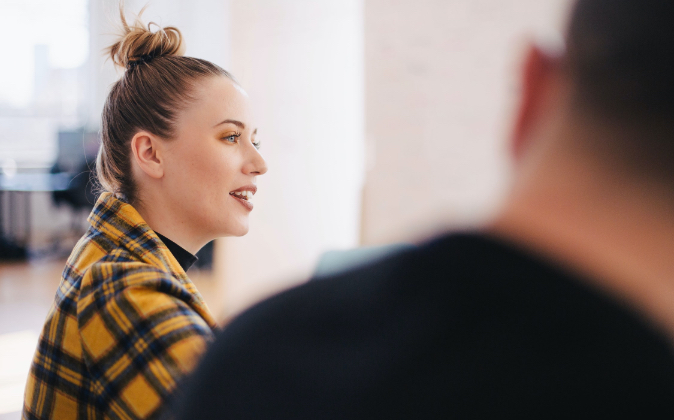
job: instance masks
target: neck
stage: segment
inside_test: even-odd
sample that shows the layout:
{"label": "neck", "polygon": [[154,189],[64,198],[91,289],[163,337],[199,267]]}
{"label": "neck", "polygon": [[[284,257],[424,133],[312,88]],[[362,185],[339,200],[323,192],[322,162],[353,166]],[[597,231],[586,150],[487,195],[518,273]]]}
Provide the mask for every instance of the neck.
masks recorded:
{"label": "neck", "polygon": [[160,233],[187,251],[194,255],[209,241],[207,239],[203,239],[197,234],[195,234],[192,228],[186,220],[173,212],[173,206],[160,197],[152,197],[132,204],[134,207],[152,230]]}
{"label": "neck", "polygon": [[674,337],[674,259],[671,255],[674,244],[674,199],[670,188],[612,171],[598,163],[559,152],[550,154],[554,159],[539,156],[537,169],[522,177],[501,215],[488,229],[492,233],[531,249],[574,270],[595,282],[597,286],[637,309]]}

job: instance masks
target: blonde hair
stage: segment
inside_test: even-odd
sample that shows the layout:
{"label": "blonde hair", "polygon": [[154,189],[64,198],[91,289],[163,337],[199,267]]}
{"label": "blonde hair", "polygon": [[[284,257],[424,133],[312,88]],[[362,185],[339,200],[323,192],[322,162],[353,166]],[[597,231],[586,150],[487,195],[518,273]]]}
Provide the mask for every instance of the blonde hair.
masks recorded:
{"label": "blonde hair", "polygon": [[[211,76],[224,76],[234,80],[230,74],[220,67],[206,60],[183,56],[185,49],[183,36],[176,27],[162,27],[152,22],[146,25],[141,20],[142,10],[131,25],[125,19],[123,3],[120,7],[122,29],[119,40],[105,50],[114,64],[124,69],[124,74],[112,87],[104,106],[101,125],[101,143],[96,162],[96,173],[101,190],[111,192],[131,203],[136,200],[136,187],[131,174],[131,156],[130,141],[138,131],[144,130],[169,141],[174,135],[177,112],[190,104],[192,90],[200,79]],[[157,27],[156,32],[151,30],[152,25]]]}

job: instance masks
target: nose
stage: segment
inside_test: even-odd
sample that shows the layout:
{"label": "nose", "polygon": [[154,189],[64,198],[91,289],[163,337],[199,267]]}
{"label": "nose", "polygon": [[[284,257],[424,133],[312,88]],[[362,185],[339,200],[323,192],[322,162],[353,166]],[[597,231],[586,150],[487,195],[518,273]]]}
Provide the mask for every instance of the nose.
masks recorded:
{"label": "nose", "polygon": [[249,154],[249,157],[244,165],[243,170],[244,174],[258,175],[262,175],[266,173],[268,169],[267,165],[265,160],[260,153],[256,148],[252,147],[252,149]]}

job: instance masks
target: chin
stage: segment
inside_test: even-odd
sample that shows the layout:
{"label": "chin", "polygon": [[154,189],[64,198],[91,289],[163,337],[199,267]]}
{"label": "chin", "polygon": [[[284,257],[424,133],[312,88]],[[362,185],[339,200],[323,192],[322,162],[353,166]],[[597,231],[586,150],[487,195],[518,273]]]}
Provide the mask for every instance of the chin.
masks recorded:
{"label": "chin", "polygon": [[211,232],[218,232],[218,237],[241,237],[246,235],[249,231],[249,221],[247,217],[243,218],[230,218],[227,220],[219,220],[216,224],[212,225]]}
{"label": "chin", "polygon": [[232,235],[232,236],[239,237],[245,236],[248,232],[249,230],[247,226],[246,227],[237,232],[233,234]]}
{"label": "chin", "polygon": [[226,236],[240,237],[245,236],[248,232],[249,231],[249,227],[248,223],[243,223],[236,226],[230,226],[228,227]]}

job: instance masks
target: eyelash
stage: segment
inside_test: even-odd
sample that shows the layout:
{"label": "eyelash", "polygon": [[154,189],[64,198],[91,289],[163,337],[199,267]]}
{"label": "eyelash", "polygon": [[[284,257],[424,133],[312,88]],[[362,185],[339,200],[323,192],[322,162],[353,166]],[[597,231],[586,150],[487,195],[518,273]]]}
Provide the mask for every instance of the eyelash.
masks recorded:
{"label": "eyelash", "polygon": [[[225,140],[231,143],[235,143],[238,142],[238,139],[241,135],[241,133],[236,133],[222,138],[222,140]],[[258,149],[261,147],[261,142],[259,141],[252,143],[255,148]],[[232,139],[233,137],[235,140],[236,141],[231,141],[228,139]]]}

